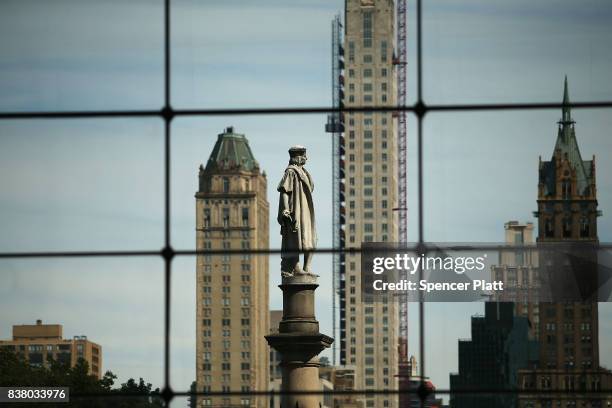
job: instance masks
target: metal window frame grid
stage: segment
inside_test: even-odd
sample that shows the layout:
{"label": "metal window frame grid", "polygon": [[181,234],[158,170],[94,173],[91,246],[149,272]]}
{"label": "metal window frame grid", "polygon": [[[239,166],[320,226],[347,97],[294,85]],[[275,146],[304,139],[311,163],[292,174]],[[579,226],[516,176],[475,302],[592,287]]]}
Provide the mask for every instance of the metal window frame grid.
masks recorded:
{"label": "metal window frame grid", "polygon": [[[172,120],[176,117],[201,116],[224,116],[290,114],[315,114],[349,112],[412,112],[417,118],[417,167],[418,241],[408,248],[426,253],[428,249],[423,232],[423,120],[428,112],[438,112],[532,110],[559,109],[563,107],[563,103],[499,103],[467,104],[426,104],[423,98],[422,45],[422,0],[416,0],[416,54],[417,102],[412,105],[394,107],[378,106],[335,109],[328,107],[300,107],[292,108],[282,107],[260,108],[212,109],[173,109],[171,105],[171,0],[164,0],[164,104],[161,110],[124,110],[0,112],[0,120],[35,119],[56,119],[137,117],[155,117],[164,119],[164,247],[158,251],[69,251],[47,252],[0,252],[0,259],[84,257],[125,257],[161,256],[164,261],[164,384],[161,395],[167,406],[175,397],[200,396],[216,397],[225,396],[267,396],[289,394],[282,391],[261,391],[207,392],[175,391],[170,387],[170,326],[172,262],[175,256],[191,256],[199,254],[280,254],[280,249],[218,250],[174,250],[171,245],[170,228],[171,224],[170,203],[171,194],[170,167],[171,154],[170,149]],[[423,407],[429,392],[423,380],[417,391],[381,389],[377,390],[326,391],[291,392],[292,394],[375,395],[415,394],[419,397]],[[483,395],[535,395],[539,396],[565,394],[569,400],[573,392],[566,390],[548,390],[467,389],[454,390],[452,394]],[[419,329],[419,351],[420,355],[419,376],[425,379],[425,337],[424,333],[425,305],[421,298],[418,309]],[[141,398],[144,396],[126,393],[110,394],[71,394],[74,400],[93,398]],[[612,101],[594,101],[588,102],[571,103],[571,107],[581,109],[612,108]],[[360,253],[362,249],[326,248],[317,248],[316,253]],[[596,396],[612,393],[611,389],[581,393]],[[471,249],[487,249],[500,247],[496,245],[475,245]],[[436,394],[451,394],[450,389],[435,389]],[[453,246],[436,245],[436,249],[455,249]],[[612,243],[599,245],[604,248],[612,249]]]}

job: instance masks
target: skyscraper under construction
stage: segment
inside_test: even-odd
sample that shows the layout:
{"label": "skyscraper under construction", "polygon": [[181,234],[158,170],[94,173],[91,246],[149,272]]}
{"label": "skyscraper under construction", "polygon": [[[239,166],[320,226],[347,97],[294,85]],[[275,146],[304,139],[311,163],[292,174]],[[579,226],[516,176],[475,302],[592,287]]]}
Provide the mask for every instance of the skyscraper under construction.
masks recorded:
{"label": "skyscraper under construction", "polygon": [[[343,133],[337,135],[337,179],[338,245],[344,248],[359,248],[362,242],[398,242],[398,214],[394,209],[398,207],[397,120],[391,112],[348,112],[339,119],[343,124]],[[398,304],[394,302],[364,302],[360,285],[360,255],[348,254],[335,263],[337,282],[339,317],[338,332],[340,364],[355,366],[355,389],[397,389]],[[394,65],[395,31],[395,2],[391,0],[346,0],[343,48],[344,74],[339,82],[344,91],[342,102],[345,107],[395,107],[397,103],[397,89]],[[365,407],[397,407],[397,395],[382,395],[364,397]]]}

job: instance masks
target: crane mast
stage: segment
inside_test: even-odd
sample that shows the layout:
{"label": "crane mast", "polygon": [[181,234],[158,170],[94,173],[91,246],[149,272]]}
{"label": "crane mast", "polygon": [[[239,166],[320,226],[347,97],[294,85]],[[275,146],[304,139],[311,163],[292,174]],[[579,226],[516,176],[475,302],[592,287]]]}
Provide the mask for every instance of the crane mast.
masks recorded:
{"label": "crane mast", "polygon": [[[403,109],[397,111],[398,125],[398,144],[398,207],[399,241],[404,247],[407,243],[407,139],[406,113]],[[406,89],[407,85],[407,70],[406,11],[406,0],[397,0],[396,18],[397,22],[397,53],[395,63],[397,67],[397,103],[400,108],[405,108],[407,101]],[[401,295],[399,315],[399,352],[400,374],[404,365],[408,363],[408,295]]]}

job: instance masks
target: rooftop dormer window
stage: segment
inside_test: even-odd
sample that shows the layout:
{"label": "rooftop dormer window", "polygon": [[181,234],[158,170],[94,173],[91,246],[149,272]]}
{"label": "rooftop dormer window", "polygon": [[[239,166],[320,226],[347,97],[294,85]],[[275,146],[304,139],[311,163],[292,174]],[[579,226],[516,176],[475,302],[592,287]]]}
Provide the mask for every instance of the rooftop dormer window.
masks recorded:
{"label": "rooftop dormer window", "polygon": [[570,180],[563,180],[562,183],[561,188],[562,186],[562,198],[565,199],[570,199],[571,197],[571,184]]}

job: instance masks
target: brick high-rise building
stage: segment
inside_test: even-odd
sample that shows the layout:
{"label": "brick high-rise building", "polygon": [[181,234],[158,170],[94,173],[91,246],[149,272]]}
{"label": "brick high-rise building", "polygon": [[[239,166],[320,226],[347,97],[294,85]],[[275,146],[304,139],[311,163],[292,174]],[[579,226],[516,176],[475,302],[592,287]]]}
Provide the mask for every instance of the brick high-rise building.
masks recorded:
{"label": "brick high-rise building", "polygon": [[[346,113],[345,118],[345,151],[342,172],[345,178],[346,228],[345,247],[359,248],[362,242],[377,241],[398,242],[398,214],[392,210],[398,205],[397,166],[397,121],[390,112]],[[366,304],[362,299],[360,283],[360,258],[358,254],[348,254],[345,259],[343,282],[339,288],[340,326],[340,364],[355,367],[355,389],[397,389],[398,351],[398,304],[394,302],[377,302]],[[396,75],[393,63],[395,40],[395,5],[393,0],[346,0],[345,16],[344,56],[345,64],[345,92],[344,101],[346,107],[379,106],[396,107]],[[380,395],[364,397],[365,407],[397,407],[397,395]]]}
{"label": "brick high-rise building", "polygon": [[8,349],[22,355],[31,366],[48,366],[48,360],[52,359],[66,364],[73,367],[80,357],[88,362],[89,373],[101,379],[102,374],[102,350],[101,346],[88,340],[86,336],[82,335],[75,336],[71,339],[63,339],[63,326],[59,324],[43,324],[41,320],[37,320],[35,325],[14,325],[12,331],[12,340],[0,340],[0,348]]}
{"label": "brick high-rise building", "polygon": [[[267,256],[256,256],[248,254],[205,255],[197,255],[197,271],[196,294],[197,303],[196,324],[196,385],[198,391],[266,391],[269,385],[269,350],[264,335],[269,334],[269,285]],[[245,135],[234,133],[233,127],[228,127],[218,138],[206,166],[200,166],[199,181],[199,190],[196,194],[196,246],[198,250],[230,250],[264,249],[269,247],[269,207],[266,196],[267,181],[252,153]],[[268,397],[235,396],[198,398],[198,405],[213,406],[232,406],[267,407]]]}
{"label": "brick high-rise building", "polygon": [[[539,228],[537,242],[549,244],[580,243],[597,244],[597,203],[595,173],[595,159],[583,161],[579,150],[574,127],[575,123],[571,116],[567,83],[567,78],[565,82],[562,116],[559,126],[556,144],[550,161],[541,161],[539,166],[538,207]],[[545,368],[555,369],[591,368],[599,366],[598,343],[598,303],[588,303],[544,303],[540,305],[540,331],[542,340],[540,361]],[[554,272],[559,276],[565,268],[561,268]]]}
{"label": "brick high-rise building", "polygon": [[[562,117],[559,123],[558,134],[551,161],[540,161],[537,210],[538,223],[539,271],[543,283],[552,289],[554,302],[539,303],[539,367],[535,370],[526,370],[522,373],[521,384],[524,389],[543,390],[545,394],[521,394],[521,406],[544,407],[601,407],[611,402],[610,395],[587,393],[597,392],[610,384],[611,373],[599,365],[598,303],[596,298],[588,297],[596,287],[597,277],[597,218],[600,214],[597,208],[597,193],[595,175],[595,157],[588,161],[582,160],[575,133],[575,123],[571,116],[567,79],[565,79]],[[564,390],[563,394],[550,393],[550,390]]]}

